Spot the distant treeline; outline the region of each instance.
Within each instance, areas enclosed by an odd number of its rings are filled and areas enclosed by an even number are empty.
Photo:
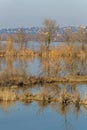
[[[72,32],[72,30],[70,29],[66,29],[63,35],[62,34],[63,41],[72,42],[76,42],[87,43],[87,30],[82,26],[78,27],[78,28],[77,32]]]
[[[21,46],[24,46],[24,44],[26,45],[28,41],[37,41],[41,43],[45,43],[49,45],[50,43],[50,42],[54,41],[59,42],[57,41],[66,42],[76,42],[87,43],[87,31],[83,26],[79,26],[76,31],[72,31],[72,29],[70,28],[65,28],[64,32],[63,33],[63,34],[58,33],[59,26],[57,24],[55,20],[49,19],[45,19],[41,28],[38,32],[37,34],[30,34],[26,33],[24,29],[22,28],[21,28],[18,30],[17,30],[15,34],[4,34],[0,35],[0,44],[2,40],[3,41],[7,41],[8,37],[9,38],[14,42],[21,44]]]

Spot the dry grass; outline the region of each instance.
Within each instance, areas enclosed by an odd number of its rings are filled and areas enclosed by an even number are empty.
[[[82,49],[80,46],[78,49],[73,46],[73,45],[62,44],[57,47],[54,47],[48,50],[47,51],[47,47],[43,45],[40,50],[39,49],[36,53],[34,50],[26,48],[23,48],[18,51],[16,50],[12,47],[9,47],[9,45],[5,51],[4,50],[0,52],[0,56],[2,57],[2,56],[6,57],[4,56],[26,56],[30,57],[28,56],[34,56],[32,57],[37,56],[41,57],[46,58],[49,52],[49,58],[53,59],[57,58],[72,57],[72,58],[77,57],[81,59],[86,57],[87,56],[87,52],[86,50],[82,50]]]
[[[83,82],[81,83],[86,82],[87,82],[87,76],[79,76],[81,75],[77,76],[74,76],[70,75],[72,76],[58,77],[53,77],[45,76],[41,77],[33,76],[28,76],[22,73],[22,74],[20,73],[15,73],[17,72],[13,73],[8,72],[10,73],[6,72],[8,73],[3,72],[0,76],[0,86],[9,86],[16,85],[21,86],[32,85],[39,84],[54,83],[63,82],[61,83],[66,82],[64,83],[68,82],[73,83],[77,82],[75,83],[79,82],[77,83]]]
[[[6,88],[1,90],[0,91],[0,101],[15,101],[16,99],[16,93],[12,90],[10,90]]]
[[[43,91],[41,91],[35,94],[32,93],[28,90],[24,91],[24,89],[21,94],[19,93],[18,92],[18,87],[12,86],[14,87],[7,88],[9,87],[0,88],[0,107],[2,107],[5,111],[9,109],[8,108],[15,104],[15,101],[19,101],[25,104],[26,105],[28,105],[33,101],[37,102],[41,110],[42,110],[49,105],[56,111],[59,112],[64,115],[68,110],[69,112],[69,106],[71,106],[71,104],[74,108],[76,113],[78,113],[79,109],[80,109],[80,105],[83,105],[86,110],[87,108],[87,98],[86,98],[82,100],[81,100],[80,96],[78,92],[76,93],[70,94],[72,93],[67,92],[66,89],[62,89],[56,93],[55,97],[48,91],[46,90],[48,89],[43,89]]]

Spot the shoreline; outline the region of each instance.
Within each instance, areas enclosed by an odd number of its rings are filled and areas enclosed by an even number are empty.
[[[54,94],[52,94],[48,92],[47,93],[45,89],[45,91],[41,91],[37,93],[33,93],[28,90],[24,91],[21,92],[23,93],[18,93],[18,88],[16,86],[12,86],[11,88],[4,87],[0,88],[0,102],[7,102],[14,101],[12,102],[16,101],[28,103],[28,102],[33,101],[37,102],[40,101],[44,103],[46,102],[48,104],[53,103],[51,102],[57,103],[63,106],[66,106],[71,104],[77,106],[75,107],[79,107],[81,105],[87,105],[87,97],[84,97],[84,99],[81,99],[80,95],[77,93],[71,93],[67,92],[65,89],[59,90],[61,91],[56,93],[56,95],[54,91]]]
[[[23,86],[32,85],[39,84],[54,83],[59,83],[57,82],[66,83],[85,83],[83,82],[87,83],[87,76],[74,76],[60,77],[46,77],[38,76],[40,77],[36,76],[27,76],[23,75],[23,76],[18,75],[16,76],[12,75],[10,76],[6,75],[5,77],[0,77],[0,86],[4,85],[5,86],[9,86],[7,85],[11,86],[14,85]]]

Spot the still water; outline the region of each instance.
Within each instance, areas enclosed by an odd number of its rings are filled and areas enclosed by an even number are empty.
[[[2,101],[4,102],[0,102],[0,129],[3,130],[25,130],[25,129],[28,130],[50,130],[87,130],[87,105],[82,105],[78,107],[74,106],[76,105],[71,104],[64,106],[61,105],[57,102],[53,102],[35,101],[19,101],[10,101],[6,102]],[[41,85],[36,85],[31,87],[23,88],[18,88],[18,91],[24,92],[25,90],[29,91],[33,93],[37,93],[45,91],[49,91],[49,93],[53,93],[58,92],[58,90],[66,89],[67,91],[71,93],[75,93],[77,90],[80,95],[81,99],[83,99],[85,94],[87,93],[87,84],[76,84],[72,86],[73,85],[67,84],[60,84],[62,83],[54,85],[55,84]]]
[[[81,75],[87,75],[87,59],[85,59],[75,58],[75,57],[70,59],[68,58],[60,58],[62,57],[58,58],[59,57],[55,58],[55,57],[47,59],[49,58],[47,57],[43,58],[39,57],[31,58],[33,57],[21,57],[19,58],[8,57],[0,59],[0,71],[5,71],[10,70],[10,72],[16,71],[20,71],[22,74],[22,72],[27,74],[29,75],[33,75],[37,76],[36,75],[40,76],[45,75],[45,76],[49,74],[51,76],[62,76],[78,74]],[[29,42],[27,45],[29,48],[34,50],[37,51],[40,49],[41,44],[37,42]],[[51,48],[55,48],[59,46],[59,45],[63,43],[60,42],[54,42],[50,44],[50,45]],[[17,43],[14,43],[14,47],[17,48]]]
[[[0,102],[0,129],[3,130],[87,130],[87,106],[81,106],[77,108],[71,104],[71,105],[65,107],[61,106],[56,102],[47,103],[39,101],[35,102],[33,101],[25,102],[26,103],[16,101],[17,102]],[[0,59],[0,76],[1,76],[7,73],[13,74],[18,73],[16,74],[21,74],[39,76],[48,75],[48,70],[49,72],[49,76],[62,76],[75,74],[79,72],[80,72],[81,75],[87,75],[87,60],[74,59],[70,59],[70,63],[68,59],[56,59],[54,62],[53,59],[42,59],[38,57],[32,58],[23,57],[19,58],[12,58],[6,57],[8,58],[4,58]],[[45,90],[51,93],[64,89],[69,92],[72,93],[78,92],[83,100],[86,94],[87,96],[87,84],[74,84],[71,88],[71,84],[64,85],[66,84],[62,85],[61,83],[57,85],[47,85],[49,86],[38,85],[31,87],[27,87],[27,90],[31,91],[33,93],[37,93]],[[33,44],[32,41],[29,45],[29,48],[37,50],[39,49],[39,43]],[[25,92],[26,88],[22,90],[20,90]],[[56,46],[57,44],[58,43],[53,44]]]
[[[17,102],[14,105],[9,108],[6,109],[5,107],[4,110],[2,106],[0,109],[0,129],[3,130],[30,130],[28,129],[33,130],[87,130],[87,112],[82,106],[78,112],[72,108],[74,107],[69,107],[66,113],[61,110],[60,109],[57,104],[51,104],[45,107],[42,107],[37,104],[38,103],[32,102],[29,104],[25,105],[21,103]]]

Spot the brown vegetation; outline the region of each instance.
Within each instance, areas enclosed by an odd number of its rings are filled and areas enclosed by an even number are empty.
[[[26,103],[26,104],[31,102],[32,101],[37,101],[40,107],[46,106],[50,104],[54,106],[51,107],[55,108],[54,103],[56,103],[60,106],[62,111],[61,112],[67,111],[66,107],[72,104],[76,107],[74,108],[79,108],[79,104],[87,106],[87,96],[83,101],[80,97],[79,93],[70,93],[65,89],[61,89],[54,85],[56,83],[62,82],[63,83],[71,83],[71,84],[87,82],[87,60],[86,62],[87,54],[87,45],[83,43],[87,42],[87,38],[86,37],[87,33],[84,29],[80,28],[79,28],[77,33],[70,32],[72,31],[70,30],[65,30],[65,32],[63,36],[63,40],[69,42],[67,43],[60,43],[62,44],[51,48],[50,45],[51,41],[53,40],[55,35],[58,28],[56,21],[50,19],[46,19],[44,22],[43,27],[40,32],[39,37],[38,36],[40,44],[41,42],[40,50],[36,51],[27,48],[27,37],[26,33],[22,30],[18,30],[14,39],[12,36],[8,36],[6,40],[6,44],[4,47],[2,44],[2,40],[0,36],[0,63],[3,56],[6,62],[6,67],[4,71],[0,71],[0,86],[4,86],[0,88],[0,102],[20,101],[21,102]],[[36,57],[37,57],[41,63],[42,71],[43,69],[43,74],[38,76],[33,76],[29,74],[26,74],[26,68],[25,64],[22,68],[22,64],[26,61],[32,60],[32,59]],[[51,84],[53,89],[43,89],[39,92],[35,94],[27,90],[22,92],[23,93],[16,93],[20,86],[23,89],[36,85],[37,84],[44,86],[47,84]],[[13,63],[16,59],[20,60],[20,65],[18,70],[14,69],[13,67]],[[16,41],[18,45],[18,49],[15,49],[13,43],[15,41]],[[79,43],[76,42],[79,41]],[[4,60],[3,63],[4,65]]]
[[[73,94],[66,91],[66,89],[61,89],[60,91],[56,91],[56,95],[54,90],[53,92],[51,91],[47,91],[50,89],[46,90],[46,88],[39,92],[34,94],[32,93],[28,90],[24,91],[23,89],[22,93],[18,93],[18,87],[16,86],[11,86],[10,88],[4,87],[5,88],[1,87],[0,90],[0,101],[10,102],[11,101],[17,101],[17,100],[22,102],[37,101],[48,102],[48,104],[52,102],[57,102],[63,106],[66,106],[70,104],[73,104],[77,106],[82,105],[87,105],[87,100],[86,98],[82,100],[80,97],[79,93],[73,93]]]
[[[75,82],[87,82],[87,76],[77,76],[79,75],[75,76],[76,75],[72,76],[58,77],[51,77],[47,76],[49,77],[45,76],[41,77],[35,76],[26,76],[25,74],[19,73],[20,74],[16,73],[15,74],[8,72],[10,73],[5,74],[7,73],[2,73],[2,76],[0,76],[0,86],[5,85],[3,86],[7,86],[10,85],[8,86],[15,85],[22,86],[26,85],[24,86],[38,84],[38,83],[41,84],[50,83],[65,82],[72,82],[70,83]]]

